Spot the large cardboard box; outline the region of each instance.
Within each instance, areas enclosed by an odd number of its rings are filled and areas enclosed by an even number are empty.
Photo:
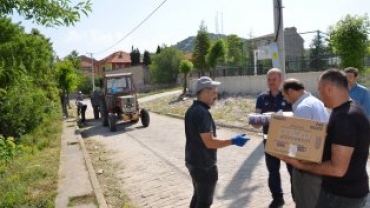
[[[301,160],[313,162],[317,163],[321,163],[325,141],[326,132],[327,124],[322,122],[281,115],[277,114],[273,114],[271,118],[267,142],[266,140],[265,152],[274,155],[284,155]]]

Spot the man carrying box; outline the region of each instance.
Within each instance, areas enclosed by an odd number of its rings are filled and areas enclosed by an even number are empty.
[[[324,122],[328,122],[328,115],[323,103],[318,99],[305,90],[305,88],[302,82],[296,79],[286,79],[283,84],[283,95],[292,105],[293,110],[293,114],[295,117]],[[321,176],[303,171],[293,168],[292,175],[292,189],[294,200],[296,204],[296,208],[311,208],[315,206],[319,196],[321,188]]]
[[[345,73],[336,69],[330,69],[320,75],[318,85],[318,92],[326,107],[331,108],[332,112],[329,119],[326,138],[323,155],[322,164],[304,163],[294,159],[283,156],[281,158],[298,169],[322,175],[322,187],[316,208],[335,208],[339,207],[346,208],[360,208],[364,206],[369,190],[369,181],[366,166],[369,153],[370,133],[370,124],[362,107],[358,104],[350,99],[348,88],[348,83]]]
[[[269,90],[258,95],[256,103],[256,108],[255,112],[258,113],[274,112],[283,111],[291,111],[292,109],[290,104],[284,98],[281,91],[280,92],[280,87],[283,81],[282,71],[276,68],[273,68],[268,71],[267,76],[267,82]],[[268,182],[269,188],[273,199],[268,208],[276,208],[280,207],[285,204],[283,197],[283,192],[281,187],[280,166],[280,160],[272,155],[265,153],[265,162],[269,173]],[[263,127],[263,131],[264,137],[268,132],[268,124]],[[288,170],[291,175],[291,166],[288,165]],[[256,128],[260,128],[262,126],[256,125],[252,126]],[[264,140],[264,144],[266,143]]]

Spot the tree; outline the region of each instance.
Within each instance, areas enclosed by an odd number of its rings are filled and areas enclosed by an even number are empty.
[[[317,31],[317,34],[312,40],[309,51],[310,55],[310,68],[313,69],[317,69],[317,70],[321,69],[326,66],[327,63],[328,62],[322,59],[322,55],[326,54],[327,52],[327,44],[323,36],[321,34],[320,36],[320,31]]]
[[[91,0],[84,1],[80,1],[74,5],[70,5],[71,0],[25,0],[21,1],[13,0],[6,0],[1,2],[0,7],[0,16],[12,15],[15,12],[22,16],[27,20],[32,19],[35,23],[49,27],[54,26],[66,26],[73,25],[80,20],[81,13],[83,13],[87,16],[91,11]]]
[[[214,74],[212,72],[212,71],[220,61],[224,61],[225,59],[226,52],[225,45],[224,41],[221,39],[217,39],[213,46],[212,47],[209,54],[207,56],[207,60],[208,64],[211,68],[210,72],[212,79],[214,76]]]
[[[132,47],[132,50],[130,54],[131,60],[131,65],[134,66],[139,65],[140,63],[140,52],[138,48],[134,49],[134,47]]]
[[[226,39],[227,55],[227,61],[229,65],[236,66],[240,67],[242,64],[242,49],[243,45],[241,43],[241,39],[236,35],[228,35]]]
[[[190,61],[186,60],[182,60],[180,63],[179,67],[179,71],[183,74],[184,74],[184,87],[183,91],[184,95],[186,93],[187,85],[187,76],[189,72],[193,69],[193,63]]]
[[[57,62],[56,67],[55,65],[56,78],[58,86],[63,92],[67,92],[68,93],[74,91],[77,87],[79,81],[72,62],[68,60],[63,61]]]
[[[73,66],[75,70],[79,70],[81,68],[80,65],[81,62],[79,57],[79,53],[75,50],[74,50],[64,58],[64,60],[68,60],[71,61]]]
[[[155,83],[164,84],[172,84],[176,83],[177,78],[178,74],[178,70],[180,62],[183,58],[183,53],[179,50],[173,47],[167,47],[162,49],[161,53],[153,56],[152,63],[153,64],[149,65],[150,73],[151,80]]]
[[[150,53],[149,52],[145,50],[143,56],[143,62],[145,66],[149,66],[151,64],[151,60]]]
[[[198,72],[201,75],[205,75],[205,73],[209,68],[207,64],[206,57],[210,49],[211,43],[204,20],[202,21],[200,26],[196,37],[194,41],[193,60],[195,68],[197,68]]]
[[[161,51],[161,47],[158,45],[157,47],[156,54],[159,54]]]
[[[33,29],[30,34],[25,33],[23,28],[18,24],[13,24],[10,19],[4,18],[0,18],[0,88],[4,88],[11,85],[16,80],[17,80],[21,73],[27,73],[36,84],[43,85],[48,82],[43,81],[49,76],[51,76],[51,67],[53,60],[53,51],[51,42],[37,30]]]
[[[358,68],[362,72],[364,69],[363,59],[367,49],[368,45],[368,34],[370,30],[370,25],[368,15],[359,16],[355,15],[354,16],[348,15],[336,23],[337,24],[329,28],[330,37],[330,41],[329,43],[334,53],[339,55],[341,59],[340,66],[341,68],[350,67],[350,66]]]

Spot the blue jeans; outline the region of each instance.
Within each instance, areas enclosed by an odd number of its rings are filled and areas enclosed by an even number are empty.
[[[190,204],[190,208],[210,208],[213,202],[213,198],[217,181],[218,179],[218,171],[217,166],[214,166],[210,168],[196,167],[193,166],[187,163],[186,162],[186,167],[187,167],[191,176],[194,190],[193,193],[192,199]]]
[[[317,203],[316,208],[360,208],[364,207],[367,197],[367,196],[360,198],[349,198],[336,195],[330,192],[323,189],[321,189],[319,199]]]
[[[269,173],[268,182],[269,188],[272,195],[273,199],[278,198],[282,198],[283,196],[283,191],[281,187],[280,165],[281,164],[281,160],[269,154],[265,153],[265,162]],[[290,175],[291,176],[292,174],[292,166],[287,164],[287,168]],[[266,141],[267,140],[264,140],[264,145]],[[291,181],[291,177],[290,178]]]

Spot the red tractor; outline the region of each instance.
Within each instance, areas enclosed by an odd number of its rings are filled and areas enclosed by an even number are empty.
[[[119,74],[108,74],[104,75],[102,82],[102,96],[100,102],[100,109],[102,120],[103,126],[109,126],[109,129],[113,132],[117,130],[117,122],[122,121],[136,123],[140,120],[144,127],[148,127],[150,122],[150,117],[148,111],[139,108],[136,90],[134,85],[132,73],[123,73]]]

